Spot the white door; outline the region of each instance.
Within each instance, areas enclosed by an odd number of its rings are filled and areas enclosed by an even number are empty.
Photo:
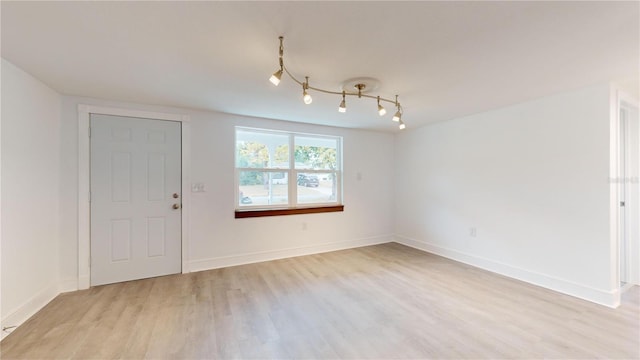
[[[90,119],[91,165],[91,286],[177,273],[181,272],[181,127],[179,122],[165,121],[92,114]]]

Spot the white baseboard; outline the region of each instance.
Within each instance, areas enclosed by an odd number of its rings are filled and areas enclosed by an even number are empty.
[[[88,275],[84,276],[79,276],[77,286],[79,291],[80,290],[89,289],[90,287],[90,276]]]
[[[78,284],[78,279],[76,278],[67,278],[69,279],[62,280],[60,281],[58,291],[59,289],[59,293],[63,293],[67,292],[76,291],[79,289]]]
[[[15,327],[19,326],[29,319],[32,316],[45,306],[59,294],[59,288],[57,282],[44,289],[24,303],[24,304],[10,312],[1,322],[3,327]],[[2,334],[1,339],[10,334],[10,331],[0,331]],[[12,328],[13,331],[16,328]]]
[[[393,242],[393,235],[385,235],[376,237],[345,241],[322,244],[309,246],[251,253],[199,260],[189,261],[188,268],[190,272],[194,272],[247,264],[313,254],[347,249]]]
[[[562,279],[509,265],[492,260],[480,257],[426,242],[402,236],[396,235],[395,242],[424,251],[431,253],[496,273],[532,284],[609,307],[614,308],[620,306],[620,294],[619,290],[607,291],[594,288]]]

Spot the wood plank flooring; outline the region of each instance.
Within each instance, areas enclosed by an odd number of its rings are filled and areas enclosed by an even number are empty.
[[[308,359],[502,358],[640,358],[640,291],[637,286],[626,293],[623,305],[614,310],[497,275],[397,244],[387,244],[188,274],[163,277],[103,286],[61,295],[0,343],[0,358],[5,359],[35,359],[58,358],[89,359]]]

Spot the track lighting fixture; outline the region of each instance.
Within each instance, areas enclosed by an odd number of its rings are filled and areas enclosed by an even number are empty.
[[[283,70],[277,70],[269,79],[271,83],[272,83],[276,86],[278,86],[281,80],[281,75],[282,77]]]
[[[306,79],[305,83],[303,83],[303,100],[306,105],[307,103],[307,105],[312,103],[312,98],[308,92],[307,89],[309,88],[308,83],[308,77],[305,77]]]
[[[342,100],[339,106],[338,111],[342,113],[346,112],[346,106],[345,95],[345,91],[343,91],[342,94]]]
[[[397,122],[399,122],[401,118],[401,114],[400,111],[396,111],[396,112],[392,118],[392,121]]]
[[[380,96],[378,96],[377,99],[378,109],[378,113],[380,116],[384,116],[386,114],[386,110],[380,103]]]
[[[275,72],[273,74],[270,78],[270,82],[274,84],[276,86],[278,86],[281,80],[281,78],[284,69],[283,56],[284,49],[283,48],[283,37],[280,37],[279,56],[279,64],[280,68]]]
[[[403,109],[398,100],[398,95],[395,96],[395,101],[377,96],[370,95],[365,93],[367,90],[367,82],[358,82],[350,84],[358,91],[349,91],[344,89],[340,92],[323,89],[309,86],[309,77],[305,75],[305,81],[303,82],[294,77],[284,65],[283,58],[284,49],[283,46],[283,37],[280,35],[279,40],[280,44],[279,49],[279,67],[269,79],[274,85],[278,86],[284,72],[295,82],[302,86],[303,92],[303,100],[305,104],[312,104],[312,99],[309,90],[330,94],[342,95],[342,99],[337,110],[342,113],[346,112],[346,96],[353,96],[369,98],[377,100],[377,109],[380,116],[386,115],[386,109],[382,106],[381,101],[394,104],[397,110],[393,116],[392,121],[399,122],[399,129],[405,129],[406,125],[402,120]],[[375,81],[375,79],[366,78],[366,79]]]
[[[399,104],[397,100],[398,96],[396,94],[396,104],[397,110],[392,118],[392,121],[397,122],[399,122],[401,119],[402,114],[400,108]]]

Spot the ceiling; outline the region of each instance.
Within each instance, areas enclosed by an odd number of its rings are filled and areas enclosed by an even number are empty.
[[[300,2],[1,2],[1,56],[61,93],[130,102],[206,110],[343,127],[398,131],[389,111],[383,119],[377,115],[375,100],[347,98],[348,113],[338,113],[339,96],[314,93],[312,105],[303,105],[300,86],[285,77],[278,88],[267,80],[278,67],[278,35],[285,36],[285,64],[296,77],[310,76],[310,85],[337,91],[343,81],[358,76],[374,77],[381,82],[375,95],[391,98],[398,93],[408,128],[485,111],[563,91],[606,81],[636,81],[640,76],[640,2],[632,2]]]

